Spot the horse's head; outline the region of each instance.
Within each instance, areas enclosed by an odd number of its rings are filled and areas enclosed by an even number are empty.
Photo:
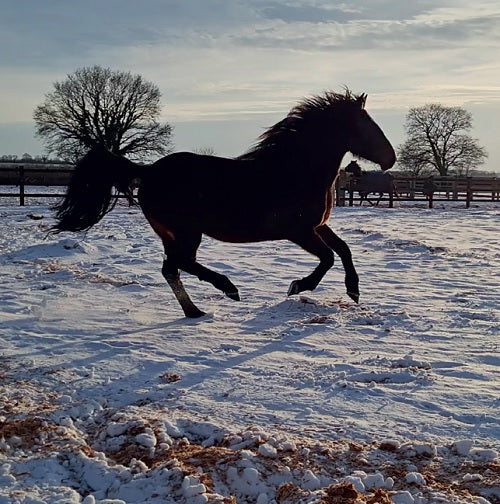
[[[315,156],[321,164],[332,155],[339,162],[347,150],[355,155],[378,164],[385,170],[393,166],[396,159],[394,150],[382,131],[364,109],[366,98],[364,94],[357,96],[346,89],[344,94],[329,92],[306,99],[291,109],[287,117],[266,130],[261,136],[259,142],[239,159],[254,159],[264,157],[282,160],[285,155],[297,166],[303,167],[303,156]]]
[[[348,113],[346,117],[347,121],[346,141],[348,150],[355,155],[380,165],[383,171],[392,167],[396,160],[395,152],[392,146],[380,128],[365,110],[366,94],[362,94],[347,104]]]
[[[362,173],[362,170],[359,164],[354,160],[353,160],[344,168],[344,172],[353,174],[356,178],[360,177]]]

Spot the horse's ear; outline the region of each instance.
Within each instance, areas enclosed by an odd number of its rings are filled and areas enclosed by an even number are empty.
[[[356,101],[362,109],[365,107],[367,97],[368,96],[364,93],[357,97]]]

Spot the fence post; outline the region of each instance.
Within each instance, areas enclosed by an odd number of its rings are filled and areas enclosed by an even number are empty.
[[[25,170],[23,165],[22,165],[20,166],[19,167],[19,181],[20,195],[19,193],[20,201],[20,206],[24,206],[25,204]]]
[[[416,179],[418,177],[414,177],[409,180],[409,198],[414,199],[415,195],[415,191]]]
[[[470,204],[472,199],[471,180],[471,178],[469,175],[467,178],[466,201],[466,208],[470,208]]]
[[[345,189],[340,187],[340,183],[337,183],[336,190],[335,188],[336,195],[335,202],[335,206],[341,207],[345,206]]]

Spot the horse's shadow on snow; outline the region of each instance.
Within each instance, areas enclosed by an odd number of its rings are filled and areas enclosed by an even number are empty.
[[[92,368],[107,360],[125,358],[133,352],[144,350],[143,366],[135,366],[131,373],[125,373],[112,380],[112,390],[126,391],[117,402],[124,406],[146,401],[151,402],[176,399],[179,388],[185,392],[194,390],[205,382],[226,379],[231,376],[230,371],[260,358],[279,352],[279,361],[283,362],[287,352],[300,352],[304,351],[303,340],[312,335],[328,331],[338,324],[332,316],[336,313],[334,308],[301,298],[284,300],[273,305],[262,306],[250,314],[249,318],[238,323],[238,333],[228,336],[227,345],[234,348],[228,356],[216,352],[180,354],[169,350],[169,344],[180,338],[193,338],[193,346],[200,337],[210,338],[211,315],[197,319],[180,318],[139,328],[122,329],[117,322],[116,328],[108,327],[96,340],[96,333],[82,328],[68,341],[46,345],[16,356],[26,359],[49,352],[55,354],[68,354],[68,361],[56,366],[72,369]],[[178,363],[194,364],[189,371],[182,373],[181,382],[170,385],[161,381],[161,376],[175,368]],[[258,335],[252,349],[238,347],[238,339],[245,339],[245,334]],[[95,383],[95,395],[107,394],[105,390],[109,385]],[[37,368],[37,372],[49,371],[55,366],[48,364]],[[235,311],[229,317],[238,318],[242,314]],[[323,322],[309,322],[316,317]],[[199,333],[192,330],[193,326],[201,329]],[[182,334],[188,327],[191,334]],[[127,340],[127,336],[135,336],[134,340]],[[161,355],[155,354],[155,350],[161,350]],[[148,334],[157,336],[148,339]],[[162,338],[158,339],[158,333],[162,333]],[[139,365],[142,359],[137,355]],[[222,338],[218,336],[218,344]]]

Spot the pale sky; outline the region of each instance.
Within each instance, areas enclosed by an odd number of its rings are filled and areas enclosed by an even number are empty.
[[[53,84],[81,67],[97,65],[140,75],[158,86],[162,93],[162,120],[174,126],[173,140],[176,150],[190,150],[211,146],[218,155],[235,156],[246,150],[264,129],[284,117],[292,106],[301,99],[327,90],[340,91],[347,85],[355,93],[368,93],[367,109],[396,148],[404,139],[404,120],[409,107],[432,103],[462,106],[473,114],[473,135],[490,154],[484,169],[500,171],[500,2],[496,0],[427,0],[407,2],[402,0],[355,0],[345,3],[323,0],[90,0],[83,2],[63,0],[0,0],[0,154],[43,154],[43,144],[34,137],[33,110],[53,88]]]

